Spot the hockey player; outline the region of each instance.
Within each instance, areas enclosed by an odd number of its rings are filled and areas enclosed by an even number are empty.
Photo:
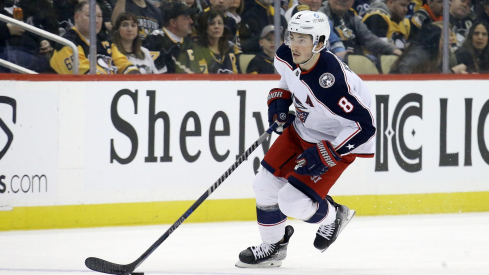
[[[266,154],[253,185],[256,198],[256,209],[259,230],[263,243],[243,250],[239,255],[238,267],[279,267],[286,255],[287,246],[294,230],[290,225],[286,226],[286,217],[291,217],[319,225],[314,242],[314,247],[323,252],[332,244],[353,216],[355,211],[337,203],[328,195],[329,190],[347,167],[358,157],[373,157],[374,147],[375,124],[373,115],[370,109],[372,104],[369,92],[364,82],[333,54],[325,49],[330,32],[330,28],[327,17],[319,12],[303,11],[294,15],[290,21],[284,38],[285,42],[277,51],[274,62],[275,67],[281,76],[278,87],[271,90],[268,97],[268,108],[269,124],[277,120],[284,124],[283,132],[277,131],[280,135]],[[295,117],[287,112],[292,103],[296,113]]]

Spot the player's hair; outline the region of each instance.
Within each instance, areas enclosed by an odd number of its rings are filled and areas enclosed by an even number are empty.
[[[209,47],[209,39],[207,31],[210,22],[218,16],[222,18],[224,23],[225,16],[223,12],[215,9],[211,9],[208,11],[203,13],[198,19],[199,24],[198,25],[198,30],[199,38],[198,42],[201,46],[205,47]],[[222,36],[218,42],[218,48],[220,53],[223,54],[228,50],[229,46],[229,42],[227,38],[228,37],[227,33],[227,29],[228,28],[224,27],[224,31]]]
[[[129,12],[122,12],[117,18],[115,23],[113,36],[112,39],[113,42],[117,47],[120,52],[125,55],[134,55],[138,59],[144,59],[145,57],[144,53],[141,49],[142,41],[139,35],[139,33],[133,41],[132,46],[132,52],[127,52],[123,47],[119,30],[123,21],[127,20],[131,20],[136,23],[139,30],[138,18],[133,14]]]

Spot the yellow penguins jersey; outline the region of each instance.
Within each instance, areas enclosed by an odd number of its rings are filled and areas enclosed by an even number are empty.
[[[373,33],[380,38],[386,38],[389,43],[393,44],[399,48],[404,49],[407,41],[410,35],[411,25],[409,19],[404,18],[401,22],[397,23],[391,20],[390,15],[387,11],[381,8],[371,6],[371,7],[364,16],[362,20],[372,32]]]
[[[192,74],[196,73],[209,74],[238,74],[237,60],[232,48],[232,44],[230,42],[230,46],[226,52],[221,55],[214,53],[207,47],[197,44],[192,49],[188,49],[180,55],[178,62],[176,62],[176,73],[185,73]]]
[[[101,41],[97,40],[97,74],[120,74],[139,73],[139,70],[128,60],[126,56],[119,51],[115,45],[107,41]],[[50,60],[51,67],[59,74],[73,74],[73,52],[71,48],[60,44],[56,44],[53,54]],[[72,28],[62,37],[72,42],[77,46],[79,59],[79,73],[84,74],[88,73],[90,68],[90,63],[88,58],[89,50],[89,42],[74,28]]]
[[[415,12],[419,10],[423,5],[423,0],[411,0],[410,2],[414,4],[414,6],[413,11]]]

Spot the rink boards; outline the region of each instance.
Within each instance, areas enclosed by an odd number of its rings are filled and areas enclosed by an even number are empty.
[[[131,76],[118,77],[81,76],[75,77],[2,75],[0,83],[0,230],[80,227],[172,223],[229,168],[268,126],[266,100],[267,92],[277,84],[277,77],[227,76]],[[387,76],[364,76],[373,98],[372,109],[377,125],[376,152],[374,159],[357,159],[346,171],[330,192],[338,201],[356,209],[358,215],[385,215],[489,211],[489,79],[479,76],[450,76],[413,76],[398,78]],[[255,214],[252,184],[259,162],[275,139],[275,134],[271,140],[264,143],[232,174],[190,218],[190,222],[254,220]]]

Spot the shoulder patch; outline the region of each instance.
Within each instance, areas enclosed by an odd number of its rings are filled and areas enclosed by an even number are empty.
[[[321,75],[319,79],[319,85],[324,88],[328,88],[332,87],[335,82],[335,78],[333,74],[329,73],[325,73]]]

